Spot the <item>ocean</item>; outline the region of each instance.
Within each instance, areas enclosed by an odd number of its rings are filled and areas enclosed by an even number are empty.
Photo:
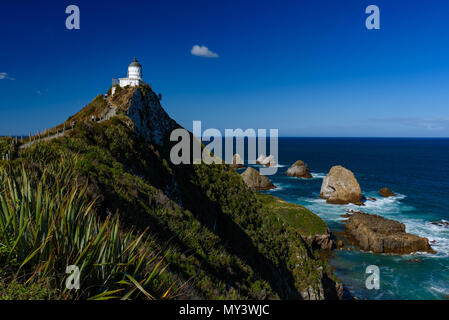
[[[430,223],[443,220],[449,221],[449,139],[375,138],[279,138],[279,168],[277,173],[269,177],[278,188],[267,192],[287,201],[303,205],[321,217],[328,225],[331,231],[343,231],[344,227],[342,215],[349,209],[356,209],[400,221],[406,225],[406,231],[436,241],[432,246],[437,254],[418,253],[401,256],[397,255],[375,254],[348,249],[334,251],[330,263],[335,273],[343,282],[354,296],[360,299],[449,299],[449,227],[438,226]],[[350,170],[355,174],[365,196],[374,197],[378,201],[367,201],[364,206],[327,204],[319,196],[322,180],[333,165],[341,165]],[[312,172],[313,179],[294,178],[286,176],[286,170],[297,160],[304,160]],[[380,289],[369,290],[365,287],[366,269],[370,265],[377,265],[380,270]],[[383,187],[389,187],[397,196],[390,198],[383,198],[376,193]]]

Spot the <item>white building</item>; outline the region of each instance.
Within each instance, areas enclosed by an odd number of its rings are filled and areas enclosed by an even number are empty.
[[[119,84],[121,88],[122,87],[129,86],[134,87],[144,83],[142,76],[143,76],[142,69],[142,67],[135,57],[133,61],[130,65],[129,64],[127,78],[123,78],[115,79],[112,80],[112,84],[113,86]],[[116,87],[112,87],[112,96],[115,92]]]

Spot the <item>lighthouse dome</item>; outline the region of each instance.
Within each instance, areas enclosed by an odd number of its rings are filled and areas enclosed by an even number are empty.
[[[140,68],[142,67],[140,63],[135,59],[137,58],[134,58],[133,62],[128,66],[140,67]]]
[[[128,78],[131,79],[137,79],[142,80],[142,67],[140,63],[138,62],[136,58],[134,58],[133,63],[132,61],[128,68]]]

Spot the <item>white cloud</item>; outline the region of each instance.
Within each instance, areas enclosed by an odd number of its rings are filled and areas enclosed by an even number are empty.
[[[194,45],[191,50],[191,54],[197,56],[199,56],[209,58],[218,58],[219,56],[218,54],[211,51],[205,46]]]
[[[5,72],[1,72],[0,75],[0,80],[5,80],[3,79],[10,80],[15,80],[15,79],[11,77]]]

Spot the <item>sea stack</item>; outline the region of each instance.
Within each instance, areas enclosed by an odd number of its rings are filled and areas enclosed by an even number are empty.
[[[331,168],[331,169],[327,175],[323,180],[320,193],[320,197],[327,200],[327,203],[338,204],[347,204],[352,203],[358,205],[362,205],[362,195],[360,186],[353,173],[349,170],[339,165]]]
[[[262,155],[261,155],[257,158],[256,163],[259,164],[266,166],[266,167],[275,166],[276,164],[275,160],[273,155],[266,156]]]
[[[308,165],[301,160],[297,160],[287,171],[286,174],[288,176],[300,178],[305,178],[309,179],[313,177],[312,176],[308,167],[306,166]]]
[[[427,238],[421,237],[411,234],[405,232],[406,229],[404,224],[397,221],[383,218],[383,217],[362,212],[354,212],[345,223],[347,233],[353,236],[362,250],[371,251],[375,253],[383,253],[406,254],[417,252],[423,252],[436,253],[431,247]]]
[[[385,187],[381,189],[380,189],[378,193],[380,195],[383,197],[391,197],[395,196],[395,193],[390,189]]]
[[[235,154],[233,157],[231,165],[232,168],[236,169],[243,168],[244,166],[243,161],[240,156],[239,154]]]
[[[254,190],[260,191],[261,190],[268,190],[276,188],[268,178],[262,175],[256,170],[253,168],[249,167],[248,169],[244,171],[241,175],[244,181],[248,187]]]

